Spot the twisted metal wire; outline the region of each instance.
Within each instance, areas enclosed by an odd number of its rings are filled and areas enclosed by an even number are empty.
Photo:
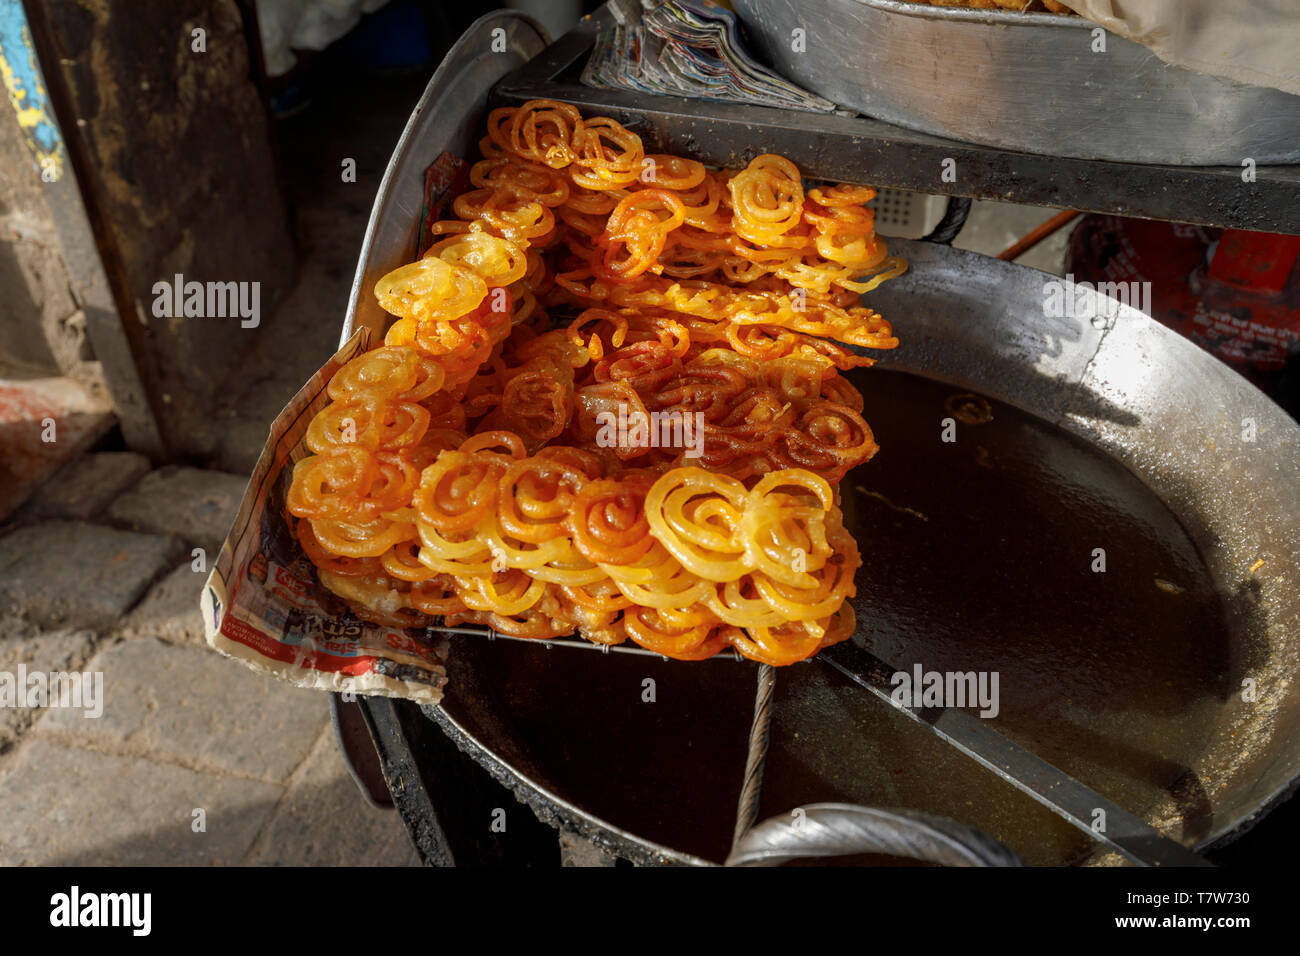
[[[735,829],[733,835],[733,851],[757,820],[765,760],[770,741],[771,715],[775,684],[775,668],[770,665],[764,664],[759,666],[754,712],[749,739],[744,779],[738,805]]]

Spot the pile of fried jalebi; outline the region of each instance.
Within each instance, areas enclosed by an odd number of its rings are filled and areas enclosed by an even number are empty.
[[[851,634],[857,547],[843,526],[832,485],[877,451],[858,393],[839,373],[873,361],[849,347],[890,348],[898,343],[885,319],[858,303],[860,294],[906,268],[875,235],[868,187],[828,186],[805,191],[797,168],[780,156],[762,155],[738,172],[712,171],[687,158],[645,154],[639,137],[607,118],[583,118],[572,105],[539,101],[492,112],[468,191],[451,205],[457,218],[432,223],[433,244],[420,259],[383,277],[373,291],[395,320],[382,344],[337,372],[305,439],[311,455],[296,464],[288,502],[301,543],[324,584],[363,618],[395,627],[474,622],[514,636],[549,638],[577,633],[597,643],[634,642],[668,657],[699,660],[730,646],[754,660],[787,665]]]
[[[593,642],[618,643],[627,638],[667,656],[698,660],[728,646],[773,664],[800,661],[851,626],[851,613],[839,614],[859,563],[856,545],[844,529],[828,482],[802,469],[771,472],[749,489],[737,480],[695,468],[604,470],[599,457],[572,447],[551,446],[529,457],[519,437],[506,431],[476,435],[425,467],[409,505],[379,511],[379,519],[354,525],[319,516],[299,523],[299,535],[327,587],[358,605],[358,613],[385,623],[410,626],[433,614],[451,623],[477,622],[514,636],[549,638],[580,631]],[[353,458],[328,451],[298,464],[290,509],[300,515],[324,515],[356,505]],[[379,475],[376,495],[359,503],[386,509],[395,486]],[[338,473],[343,501],[324,476]]]

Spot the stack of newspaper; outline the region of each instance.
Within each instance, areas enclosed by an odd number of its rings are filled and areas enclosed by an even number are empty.
[[[613,27],[601,30],[581,80],[588,86],[818,112],[836,112],[836,104],[799,87],[755,61],[742,44],[737,16],[730,10],[710,0],[613,0],[609,6],[615,20]]]

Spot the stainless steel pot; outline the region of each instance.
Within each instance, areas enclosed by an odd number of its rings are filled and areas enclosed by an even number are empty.
[[[735,7],[760,52],[778,72],[835,102],[886,122],[959,140],[1047,155],[1156,164],[1239,165],[1248,156],[1258,164],[1296,162],[1300,157],[1300,98],[1277,90],[1237,84],[1166,64],[1143,46],[1107,33],[1104,52],[1093,52],[1095,24],[1079,17],[920,5],[896,0],[736,0]]]

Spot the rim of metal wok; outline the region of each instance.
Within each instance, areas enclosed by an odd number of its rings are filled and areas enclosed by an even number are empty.
[[[1264,602],[1284,617],[1272,622],[1300,640],[1300,614],[1280,608],[1282,594],[1300,591],[1300,522],[1294,513],[1269,508],[1263,498],[1300,500],[1300,428],[1251,385],[1190,342],[1136,310],[1101,296],[1094,303],[1104,321],[1045,319],[1033,287],[1056,277],[946,247],[892,240],[890,244],[913,264],[908,273],[873,292],[868,304],[893,318],[904,338],[905,348],[882,358],[879,364],[984,392],[1076,434],[1127,466],[1173,509],[1198,546],[1215,581],[1240,562],[1242,541],[1264,529],[1280,572],[1268,581]],[[491,85],[545,49],[545,33],[523,15],[500,11],[481,18],[458,41],[435,74],[402,135],[379,190],[361,254],[342,340],[362,325],[379,335],[389,320],[367,292],[377,278],[413,256],[423,195],[423,169],[444,150],[472,156]],[[421,708],[462,749],[529,804],[541,819],[574,831],[624,858],[643,863],[709,865],[710,861],[651,842],[595,816],[525,776],[486,747],[440,707]],[[1252,460],[1249,479],[1265,483],[1236,495],[1243,505],[1234,529],[1221,527],[1212,503],[1199,499],[1196,492],[1225,493],[1184,452],[1214,424],[1213,398],[1253,411],[1260,432],[1274,438],[1267,461]],[[1206,846],[1244,828],[1294,786],[1300,767],[1287,765],[1245,809],[1215,827],[1198,845]],[[1140,399],[1148,381],[1164,387],[1156,410],[1179,406],[1175,420],[1158,422],[1162,449],[1151,449],[1146,429],[1133,436],[1130,406],[1147,407]],[[1182,400],[1165,392],[1179,382],[1198,386]],[[505,30],[506,51],[491,52],[493,30]],[[1019,287],[1022,301],[1017,306],[1010,290]]]

